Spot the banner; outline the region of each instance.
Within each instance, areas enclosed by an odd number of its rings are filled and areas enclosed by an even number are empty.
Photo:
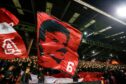
[[[38,12],[37,15],[37,40],[39,43],[39,52],[40,52],[38,57],[38,61],[39,65],[40,65],[46,68],[51,68],[59,70],[61,70],[68,73],[72,75],[74,75],[76,68],[78,64],[78,57],[77,50],[81,40],[82,36],[81,37],[81,32],[76,29],[68,24],[64,22],[62,22],[54,17],[47,15],[46,13]]]
[[[24,43],[21,37],[20,36],[8,23],[4,22],[5,23],[0,23],[0,58],[2,59],[6,59],[21,58],[26,58],[27,56],[26,48]]]
[[[0,23],[5,22],[9,23],[7,24],[12,24],[12,26],[14,26],[18,24],[19,22],[19,20],[10,12],[4,8],[0,8]]]

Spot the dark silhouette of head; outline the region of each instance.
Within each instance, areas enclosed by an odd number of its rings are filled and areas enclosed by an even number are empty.
[[[44,42],[46,38],[45,37],[45,33],[48,32],[59,32],[63,33],[66,37],[67,39],[65,43],[64,44],[64,45],[68,45],[67,44],[70,38],[70,33],[65,27],[61,25],[57,22],[53,20],[47,20],[43,22],[41,26],[39,36],[40,34],[40,40],[41,38]],[[54,38],[54,40],[55,40],[55,39]]]
[[[64,55],[66,54],[67,50],[65,47],[65,45],[66,47],[68,43],[70,38],[70,34],[69,30],[65,28],[65,27],[61,25],[57,22],[53,20],[48,20],[44,21],[41,25],[39,32],[39,36],[40,40],[42,40],[44,42],[48,42],[47,39],[50,38],[51,38],[52,42],[55,42],[55,44],[59,44],[60,43],[62,45],[64,45],[64,47],[60,47],[60,48],[58,47],[55,49],[52,50],[58,53],[61,53],[59,54],[54,53],[56,54],[54,54],[50,52],[49,54],[51,58],[52,58],[59,64],[64,58]],[[40,52],[43,52],[44,51],[42,47],[43,46],[40,46],[41,50],[40,48]],[[47,37],[46,39],[46,36],[48,36],[48,33],[51,33],[52,37],[51,36]],[[63,58],[58,58],[55,56],[59,56],[63,57]],[[44,54],[46,52],[45,50]],[[53,36],[54,34],[54,38]]]

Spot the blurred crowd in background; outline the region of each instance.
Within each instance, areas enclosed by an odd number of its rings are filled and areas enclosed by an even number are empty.
[[[30,79],[31,80],[32,80],[31,77],[30,73],[35,74],[39,73],[38,72],[37,57],[35,56],[31,56],[33,57],[30,57],[26,59],[18,59],[18,58],[11,60],[2,60],[1,58],[0,63],[0,83],[3,84],[10,84],[19,83],[20,80],[20,84],[22,82],[22,84],[26,84],[24,83],[23,82],[24,82],[28,83]],[[21,76],[22,74],[22,78]]]
[[[45,69],[37,65],[37,59],[39,59],[35,56],[32,56],[26,59],[18,59],[18,58],[11,60],[0,60],[0,83],[3,84],[29,84],[29,81],[34,81],[33,77],[31,76],[35,75],[37,79],[37,82],[41,84],[42,83],[44,83],[45,77],[46,76],[52,76],[52,75],[61,73],[61,71],[49,69]],[[72,77],[73,81],[78,81],[79,78],[83,78],[83,82],[88,82],[100,80],[104,80],[106,82],[103,84],[123,84],[126,80],[126,70],[124,66],[114,65],[109,64],[107,67],[105,63],[93,62],[82,62],[81,60],[81,64],[80,62],[76,73],[75,76],[69,76],[69,78]]]

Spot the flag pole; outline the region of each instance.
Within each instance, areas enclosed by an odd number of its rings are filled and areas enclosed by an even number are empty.
[[[31,48],[34,40],[33,37],[30,41],[30,43],[28,47],[28,57],[31,50]]]

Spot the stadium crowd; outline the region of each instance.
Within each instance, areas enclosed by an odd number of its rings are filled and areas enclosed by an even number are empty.
[[[37,65],[37,58],[36,56],[32,56],[26,59],[18,59],[18,58],[11,60],[0,60],[0,83],[3,84],[29,84],[29,81],[33,81],[35,82],[32,76],[35,75],[37,79],[37,83],[44,83],[45,79],[44,80],[45,76],[50,76],[61,72],[59,71],[58,71],[50,69],[44,69],[41,67]],[[104,83],[105,84],[123,84],[126,80],[126,70],[118,67],[117,65],[109,66],[107,70],[105,67],[107,66],[105,64],[101,64],[95,63],[92,64],[91,62],[84,62],[79,64],[78,71],[76,75],[77,76],[73,76],[73,80],[76,81],[78,81],[79,78],[83,78],[83,82],[89,82],[101,80],[105,80]],[[69,77],[70,79],[70,76]]]
[[[2,60],[1,58],[0,63],[0,83],[3,84],[13,84],[21,82],[19,83],[24,84],[28,84],[30,79],[31,81],[32,79],[31,80],[31,75],[29,74],[33,73],[31,74],[36,74],[38,73],[37,69],[38,71],[37,62],[37,57],[33,56],[31,57],[30,57],[26,59],[18,59],[18,58],[11,60]]]

